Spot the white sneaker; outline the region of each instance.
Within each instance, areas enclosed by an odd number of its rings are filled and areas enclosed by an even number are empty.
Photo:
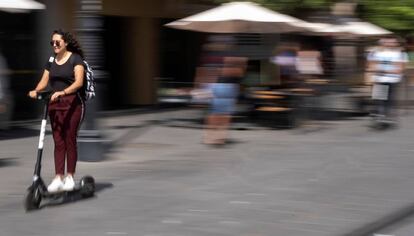
[[[74,189],[75,185],[75,183],[73,177],[70,175],[69,175],[65,177],[63,185],[62,190],[67,191],[72,191]]]
[[[61,191],[64,184],[61,178],[59,177],[55,177],[57,178],[54,178],[52,182],[51,182],[47,188],[48,192],[52,193]]]

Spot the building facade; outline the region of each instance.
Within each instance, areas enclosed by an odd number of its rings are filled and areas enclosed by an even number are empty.
[[[126,106],[147,105],[153,105],[157,102],[156,90],[160,78],[172,78],[176,81],[189,81],[193,74],[194,66],[197,62],[196,55],[199,45],[198,40],[202,35],[195,33],[170,29],[163,26],[164,24],[179,18],[184,17],[211,7],[211,1],[165,0],[140,1],[132,0],[103,0],[101,4],[102,8],[100,10],[104,27],[102,40],[105,60],[104,61],[108,76],[102,83],[104,87],[103,106],[109,109]],[[47,7],[46,11],[38,13],[39,33],[43,39],[39,41],[38,47],[43,49],[40,58],[47,58],[47,43],[51,31],[56,28],[64,28],[76,33],[77,27],[77,16],[75,12],[80,9],[83,0],[71,1],[64,1],[44,0],[43,2]]]

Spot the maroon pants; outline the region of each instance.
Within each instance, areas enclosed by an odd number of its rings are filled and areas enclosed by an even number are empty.
[[[55,168],[55,174],[64,175],[65,159],[67,160],[67,173],[75,173],[77,158],[77,133],[84,114],[84,105],[82,100],[77,94],[73,94],[60,97],[58,101],[49,103],[49,113],[55,146],[54,150]]]

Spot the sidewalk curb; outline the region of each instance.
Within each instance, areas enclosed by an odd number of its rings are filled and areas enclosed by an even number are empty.
[[[414,202],[402,208],[377,220],[373,222],[369,223],[346,234],[342,235],[343,236],[371,236],[388,227],[410,216],[414,215]]]

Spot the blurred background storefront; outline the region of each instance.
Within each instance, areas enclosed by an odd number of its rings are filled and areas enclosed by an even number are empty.
[[[9,66],[10,89],[14,106],[11,119],[16,120],[37,118],[39,107],[35,102],[27,98],[26,93],[35,86],[52,51],[49,46],[50,34],[54,29],[62,28],[76,33],[78,29],[76,13],[80,4],[88,2],[102,2],[100,11],[103,22],[103,47],[104,68],[108,75],[99,85],[105,88],[98,95],[102,109],[107,110],[156,105],[159,100],[159,88],[192,87],[196,68],[200,62],[201,48],[209,34],[204,33],[172,29],[164,26],[167,23],[211,8],[218,5],[218,1],[208,0],[159,0],[147,1],[125,0],[104,0],[100,1],[84,0],[37,0],[45,5],[47,9],[21,13],[0,12],[0,48]],[[364,48],[355,48],[355,40],[333,41],[330,35],[261,34],[237,34],[236,38],[238,51],[249,58],[248,73],[245,81],[246,85],[272,85],[280,83],[278,68],[270,61],[278,42],[304,41],[311,42],[325,55],[323,63],[327,70],[325,76],[351,75],[340,70],[350,68],[359,73],[346,80],[355,83],[361,83],[364,65]],[[347,12],[338,14],[352,15],[354,12]],[[341,58],[334,58],[336,54],[340,54]],[[330,14],[330,12],[322,12],[321,14]]]
[[[12,119],[20,119],[30,117],[33,112],[36,108],[26,106],[28,100],[26,95],[28,90],[33,84],[34,78],[40,78],[38,68],[39,52],[37,34],[37,18],[36,13],[13,13],[0,11],[0,40],[0,50],[5,62],[2,69],[2,80],[9,80],[5,83],[2,83],[3,92],[10,94],[7,110]],[[3,85],[7,84],[8,89]]]
[[[164,24],[178,18],[207,9],[212,7],[210,1],[166,0],[146,1],[120,0],[104,0],[102,4],[102,16],[104,24],[103,47],[104,67],[109,76],[104,80],[105,94],[99,94],[101,101],[102,109],[120,109],[139,106],[150,106],[157,103],[157,85],[161,79],[177,83],[192,82],[195,68],[198,61],[198,52],[203,35],[196,33],[174,30],[164,27]],[[10,89],[13,93],[14,105],[12,119],[16,120],[36,118],[39,107],[26,96],[27,92],[34,87],[40,77],[46,62],[52,52],[49,45],[50,34],[54,29],[61,28],[76,33],[77,27],[76,11],[83,0],[76,1],[70,0],[55,1],[51,0],[38,0],[45,5],[46,9],[37,11],[13,13],[7,12],[0,12],[0,45],[10,71]]]
[[[104,49],[103,55],[105,59],[104,66],[109,76],[104,82],[105,94],[98,95],[101,100],[102,108],[106,110],[155,105],[158,101],[158,90],[159,86],[172,88],[193,86],[195,70],[200,60],[201,47],[208,35],[204,33],[172,29],[164,26],[168,22],[206,10],[217,5],[214,1],[206,0],[159,0],[149,1],[119,0],[103,0],[101,9],[104,25],[103,39]],[[40,77],[46,62],[52,52],[49,46],[50,34],[54,29],[61,28],[77,33],[76,11],[83,0],[64,0],[60,1],[48,0],[38,0],[47,7],[43,10],[21,13],[13,13],[1,12],[1,31],[0,36],[1,44],[11,72],[10,79],[14,103],[13,120],[36,118],[38,108],[36,103],[27,98],[26,93],[35,86]],[[246,79],[247,83],[273,83],[277,71],[269,60],[275,49],[275,43],[282,38],[274,34],[263,35],[257,34],[237,34],[237,40],[240,53],[249,57],[249,78]]]

